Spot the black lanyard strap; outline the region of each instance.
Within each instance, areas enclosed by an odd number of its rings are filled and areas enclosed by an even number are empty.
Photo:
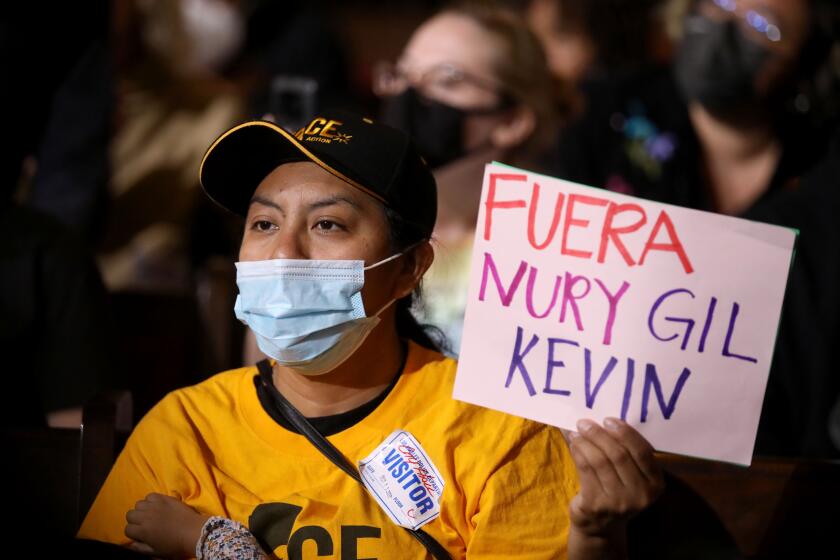
[[[282,416],[302,435],[308,439],[312,445],[335,465],[360,484],[364,486],[359,472],[345,456],[316,429],[312,425],[277,389],[274,385],[272,377],[272,369],[268,360],[261,360],[257,365],[259,372],[260,381],[266,391],[271,397],[271,401]],[[433,557],[438,560],[451,560],[451,556],[433,537],[421,529],[414,530],[404,527],[416,540],[420,542]]]

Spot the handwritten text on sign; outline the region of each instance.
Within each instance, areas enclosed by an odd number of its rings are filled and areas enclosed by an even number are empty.
[[[572,430],[578,418],[620,417],[636,427],[657,449],[745,464],[750,463],[796,232],[734,218],[650,202],[495,164],[486,168],[471,269],[469,296],[454,397]]]

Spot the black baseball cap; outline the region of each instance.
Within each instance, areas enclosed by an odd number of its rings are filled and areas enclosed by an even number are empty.
[[[259,183],[279,165],[290,162],[311,161],[330,173],[385,204],[425,235],[430,237],[434,227],[437,209],[436,182],[430,170],[417,151],[410,137],[401,131],[347,111],[328,111],[314,118],[310,123],[293,134],[269,121],[250,121],[231,128],[210,145],[201,163],[199,176],[203,189],[213,201],[230,211],[243,216],[247,214],[251,198]]]

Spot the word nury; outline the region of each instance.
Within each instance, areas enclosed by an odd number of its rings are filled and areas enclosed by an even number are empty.
[[[527,279],[524,291],[524,304],[530,316],[536,319],[543,319],[549,316],[555,308],[559,307],[557,314],[559,323],[565,322],[567,310],[571,310],[578,331],[583,331],[584,327],[578,301],[587,298],[592,290],[592,282],[599,287],[608,304],[608,311],[604,327],[603,344],[610,345],[612,338],[612,330],[619,302],[630,286],[625,280],[617,289],[609,289],[602,280],[594,277],[592,281],[587,277],[573,274],[567,271],[564,275],[554,275],[551,297],[537,303],[535,295],[539,269],[523,260],[506,286],[500,275],[494,260],[490,252],[485,252],[479,292],[479,301],[485,301],[489,278],[492,278],[502,305],[506,307],[510,306],[527,271]],[[558,295],[561,301],[558,306]]]

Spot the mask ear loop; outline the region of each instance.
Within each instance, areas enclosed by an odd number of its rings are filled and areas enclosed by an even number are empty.
[[[363,270],[365,271],[369,270],[396,259],[404,255],[414,248],[428,241],[428,239],[423,239],[410,245],[402,251],[371,265],[364,267]],[[397,298],[392,298],[379,308],[379,310],[369,317],[378,317],[384,310],[397,301]]]
[[[402,251],[384,259],[368,266],[363,267],[363,270],[366,271],[374,268],[394,260],[404,255],[408,252],[414,248],[427,241],[427,238],[412,244],[407,247]]]
[[[371,317],[377,317],[390,306],[396,302],[396,298],[392,298],[383,305],[381,306],[377,312],[370,316]]]

